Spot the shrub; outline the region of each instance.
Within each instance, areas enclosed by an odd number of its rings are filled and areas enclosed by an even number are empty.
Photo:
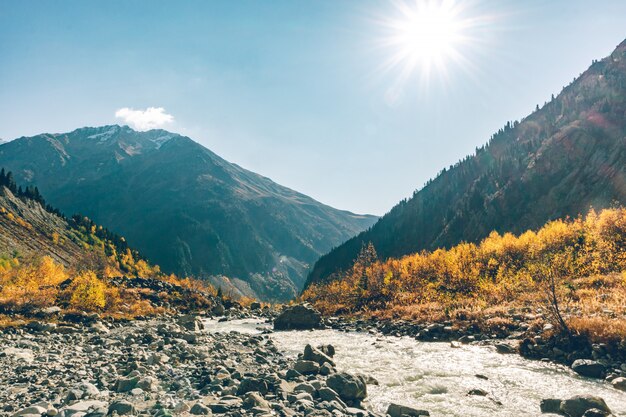
[[[91,271],[86,271],[76,277],[68,289],[70,294],[70,306],[76,309],[86,311],[92,311],[99,310],[105,307],[106,303],[106,285],[96,277],[95,273]]]

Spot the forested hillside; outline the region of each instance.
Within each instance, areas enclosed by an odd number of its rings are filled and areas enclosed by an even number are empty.
[[[521,121],[509,122],[489,140],[487,145],[477,148],[475,153],[443,171],[409,199],[402,201],[372,227],[325,255],[317,262],[308,278],[307,284],[319,282],[342,270],[348,269],[364,244],[373,243],[380,258],[398,257],[423,250],[452,247],[462,241],[477,242],[493,231],[518,233],[539,227],[549,220],[586,213],[590,207],[605,208],[617,202],[626,204],[626,40],[609,57],[598,61],[549,102]]]
[[[375,217],[350,213],[332,208],[227,161],[187,137],[161,130],[138,132],[124,125],[78,129],[72,132],[19,138],[0,146],[0,165],[12,170],[18,182],[29,185],[36,184],[51,203],[68,213],[80,212],[122,234],[152,262],[159,264],[165,272],[210,279],[219,284],[234,283],[243,294],[268,299],[287,300],[301,291],[309,267],[325,252],[373,224]]]

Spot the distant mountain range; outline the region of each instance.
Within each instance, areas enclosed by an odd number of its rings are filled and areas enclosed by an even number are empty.
[[[510,123],[494,135],[486,146],[477,149],[475,154],[444,170],[411,198],[398,204],[369,230],[351,239],[318,260],[308,278],[308,283],[321,281],[350,266],[364,244],[372,242],[380,258],[396,257],[420,251],[452,246],[462,241],[478,242],[492,231],[520,233],[528,229],[537,228],[552,219],[578,215],[587,211],[589,207],[600,208],[626,203],[626,40],[609,57],[593,63],[590,68],[548,103],[521,121]]]
[[[378,218],[335,209],[226,161],[190,138],[162,130],[139,132],[125,126],[88,127],[61,134],[44,134],[16,139],[0,146],[0,166],[13,171],[16,182],[27,185],[35,184],[50,203],[67,214],[79,212],[123,235],[152,262],[159,264],[163,271],[208,278],[226,290],[267,300],[288,300],[301,289],[310,266],[320,255],[373,224]]]

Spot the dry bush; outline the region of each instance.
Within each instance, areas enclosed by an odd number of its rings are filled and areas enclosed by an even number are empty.
[[[586,336],[594,343],[600,343],[619,342],[626,339],[626,316],[616,317],[587,316],[585,317],[574,317],[569,320],[570,327],[573,331]]]

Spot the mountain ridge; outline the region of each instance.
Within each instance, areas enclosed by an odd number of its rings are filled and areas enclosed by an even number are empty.
[[[356,214],[333,208],[275,182],[268,178],[230,163],[189,137],[162,130],[139,132],[125,126],[107,125],[100,127],[83,127],[67,133],[47,134],[19,138],[0,146],[0,165],[12,171],[19,183],[38,185],[49,201],[66,213],[80,212],[122,234],[152,261],[168,272],[205,277],[227,276],[247,282],[242,294],[267,299],[285,300],[294,296],[302,287],[309,266],[322,254],[374,222],[374,216]]]
[[[462,241],[477,242],[492,230],[517,233],[536,228],[550,220],[585,213],[591,206],[602,208],[610,206],[615,201],[626,204],[626,39],[605,59],[595,62],[549,103],[518,122],[509,122],[492,137],[487,145],[476,148],[476,153],[443,170],[410,198],[401,201],[368,230],[359,234],[320,258],[309,275],[305,287],[314,282],[323,281],[339,271],[348,269],[363,245],[372,242],[381,258],[399,257],[424,250],[450,247]]]

